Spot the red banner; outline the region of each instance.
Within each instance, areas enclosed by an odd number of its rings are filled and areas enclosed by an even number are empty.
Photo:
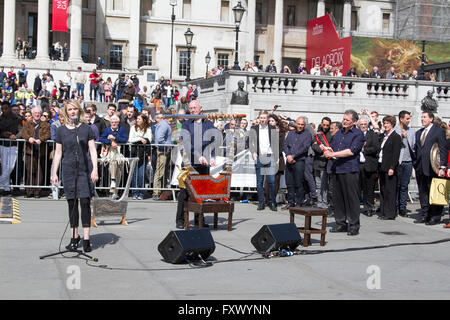
[[[327,15],[314,19],[308,21],[307,26],[307,39],[306,62],[308,73],[317,63],[323,69],[326,64],[331,65],[333,71],[338,70],[344,75],[350,69],[351,53],[351,37],[340,39],[333,23],[329,15]]]
[[[52,9],[52,31],[58,31],[67,32],[68,30],[67,24],[68,18],[68,12],[69,0],[53,0]]]

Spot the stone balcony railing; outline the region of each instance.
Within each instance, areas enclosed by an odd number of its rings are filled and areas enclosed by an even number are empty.
[[[323,116],[327,115],[333,120],[341,120],[343,111],[351,108],[359,112],[362,108],[377,111],[382,115],[392,114],[397,115],[402,110],[412,111],[414,127],[420,125],[421,102],[429,90],[434,91],[434,97],[439,105],[437,115],[445,121],[450,121],[450,83],[445,82],[416,81],[342,77],[315,76],[294,74],[270,73],[260,73],[237,71],[229,71],[219,76],[194,80],[189,83],[197,85],[199,93],[199,99],[205,111],[235,113],[247,113],[250,119],[256,118],[258,110],[270,109],[277,104],[282,106],[278,111],[294,118],[299,115],[305,115],[313,122],[318,123]],[[245,89],[249,94],[249,106],[230,105],[232,93],[238,88],[237,84],[242,79],[246,85]]]

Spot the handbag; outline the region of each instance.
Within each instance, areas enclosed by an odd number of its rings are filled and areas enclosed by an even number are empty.
[[[449,195],[448,191],[449,191],[450,180],[438,178],[433,178],[431,184],[430,188],[429,201],[430,205],[435,205],[444,206],[448,205],[449,201]]]

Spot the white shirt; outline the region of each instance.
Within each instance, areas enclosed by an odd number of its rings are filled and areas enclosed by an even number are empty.
[[[260,155],[263,155],[272,154],[272,150],[270,146],[269,130],[269,126],[267,124],[264,129],[260,124],[259,126],[259,145]]]
[[[311,68],[310,73],[312,75],[320,75],[320,69],[318,70],[314,68]]]
[[[383,148],[385,144],[385,143],[394,130],[390,130],[392,131],[387,135],[385,136],[381,145],[381,149],[379,154],[379,158],[378,162],[381,163],[382,163],[383,152]]]
[[[361,149],[359,162],[361,163],[365,163],[366,159],[364,155],[364,151],[362,150]],[[367,129],[365,132],[363,132],[365,138],[367,131]]]
[[[433,125],[433,123],[430,123],[430,125],[424,129],[421,135],[419,142],[419,144],[422,139],[426,131],[427,133],[428,134],[430,130]]]

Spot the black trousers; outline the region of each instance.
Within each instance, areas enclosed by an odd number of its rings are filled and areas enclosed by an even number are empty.
[[[430,205],[429,202],[429,197],[431,182],[433,178],[438,176],[426,176],[419,172],[416,172],[416,178],[418,186],[419,192],[419,199],[421,207],[422,214],[426,221],[434,220],[438,222],[441,218],[443,206]]]
[[[359,216],[360,214],[360,196],[359,177],[359,173],[348,173],[346,174],[333,174],[332,176],[334,189],[333,192],[333,202],[335,214],[335,218],[337,227],[345,227],[348,223],[349,230],[359,230],[360,226]]]
[[[361,189],[363,193],[363,199],[364,211],[374,211],[375,188],[377,181],[377,171],[371,172],[364,169],[364,164],[359,164],[360,174],[360,183]]]
[[[81,217],[83,229],[84,228],[90,227],[91,221],[91,215],[90,198],[80,198],[79,200],[81,208]],[[79,225],[79,218],[78,201],[75,201],[75,199],[68,199],[69,215],[69,219],[71,228],[77,228]]]
[[[380,216],[384,216],[390,218],[396,218],[396,201],[397,183],[398,177],[396,172],[391,176],[388,175],[388,172],[380,171]]]

